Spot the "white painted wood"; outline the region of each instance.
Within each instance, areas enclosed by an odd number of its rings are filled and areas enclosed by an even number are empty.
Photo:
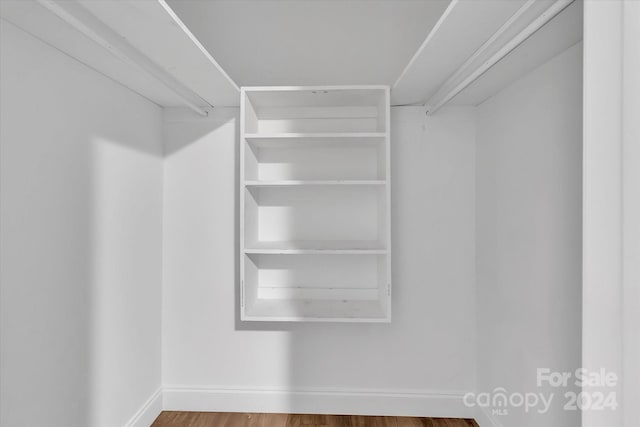
[[[163,403],[162,388],[158,388],[140,408],[125,425],[125,427],[146,427],[151,425],[163,410]]]
[[[294,322],[341,322],[354,323],[371,322],[384,323],[388,322],[386,314],[378,301],[362,300],[319,300],[315,299],[297,300],[256,299],[255,303],[250,307],[245,307],[245,315],[242,320],[249,321]]]
[[[321,185],[346,185],[350,186],[357,185],[384,185],[387,183],[383,180],[310,180],[306,181],[302,180],[282,180],[280,181],[245,181],[245,186],[250,187],[268,187],[291,186],[301,186],[308,185],[312,186]]]
[[[583,1],[574,1],[573,3],[498,62],[450,101],[450,105],[478,105],[530,72],[581,41],[583,37]]]
[[[392,90],[392,105],[424,104],[453,73],[488,39],[524,4],[526,0],[508,0],[452,1],[438,23],[432,30],[394,84]]]
[[[308,133],[246,133],[245,138],[250,141],[259,140],[288,139],[299,139],[307,141],[309,140],[328,139],[368,139],[366,140],[385,138],[387,133],[383,132],[312,132]],[[324,144],[327,141],[323,141]]]
[[[163,389],[164,410],[260,412],[275,413],[310,413],[409,416],[473,418],[475,414],[473,408],[464,405],[463,399],[466,390],[427,390],[390,388],[386,389],[298,388],[261,387],[257,386],[241,387],[217,386],[200,386],[169,384]],[[490,427],[484,424],[480,427]]]
[[[510,34],[518,28],[529,14],[533,9],[534,3],[528,0],[504,25],[497,30],[487,43],[483,44],[444,84],[427,102],[429,113],[433,114],[497,63],[572,3],[575,0],[557,0],[547,9],[515,34]],[[487,57],[484,54],[497,48],[498,49]]]
[[[78,0],[84,7],[119,34],[133,46],[145,54],[148,58],[191,90],[211,106],[239,106],[239,88],[231,78],[173,11],[164,0],[146,1],[108,1]]]
[[[241,86],[260,85],[300,85],[391,84],[451,0],[315,1],[273,1],[253,0],[231,1],[166,0],[202,43]]]
[[[245,248],[244,252],[248,254],[383,254],[387,253],[384,243],[380,241],[337,240],[309,240],[305,241],[282,241],[252,242],[251,245]]]
[[[513,28],[518,21],[522,19],[531,8],[535,4],[536,0],[527,0],[498,30],[475,51],[447,80],[438,91],[431,99],[436,98],[443,90],[449,90],[460,78],[464,76],[465,71],[472,67],[475,61],[482,57],[483,54],[487,53],[498,40],[512,28]],[[429,100],[426,105],[433,105]]]
[[[297,287],[270,287],[262,285],[258,289],[258,298],[263,299],[268,299],[285,300],[289,299],[298,300],[379,300],[378,288],[369,289],[347,288],[341,288],[337,289],[333,288]]]
[[[582,36],[582,1],[574,2],[557,16],[544,25],[542,29],[527,37],[523,30],[536,19],[545,20],[543,16],[549,8],[561,5],[553,0],[488,1],[453,1],[392,87],[392,105],[435,105],[448,95],[475,70],[483,69],[476,74],[478,78],[465,89],[463,85],[457,88],[461,92],[450,100],[455,105],[478,105],[525,74],[581,40]],[[488,59],[499,53],[502,48],[516,38],[520,32],[520,38],[513,42],[517,47],[491,67]]]
[[[144,1],[126,0],[114,2],[39,0],[3,0],[0,4],[0,16],[63,52],[161,106],[178,106],[189,105],[197,107],[228,105],[238,105],[238,88],[197,41],[170,11],[162,1]],[[67,16],[70,20],[66,21],[59,16]]]
[[[8,21],[46,43],[74,58],[96,71],[116,81],[147,99],[159,105],[183,106],[182,102],[171,90],[155,79],[150,79],[147,73],[133,64],[121,60],[104,49],[96,45],[94,41],[82,35],[76,30],[33,0],[1,0],[0,5],[0,15],[2,19]]]
[[[138,67],[173,91],[182,103],[200,115],[206,116],[207,112],[198,106],[197,96],[146,56],[146,55],[131,45],[128,41],[75,1],[37,0],[38,3],[78,31],[123,61]]]
[[[328,87],[269,87],[243,88],[241,98],[241,176],[240,180],[241,244],[241,319],[246,320],[289,321],[390,321],[389,132],[389,91],[385,86]]]
[[[420,61],[424,51],[439,31],[444,22],[448,19],[450,14],[455,10],[459,11],[459,0],[452,0],[432,28],[418,49],[404,68],[393,84],[393,89],[395,89],[409,72],[416,62]],[[395,96],[393,99],[395,101]]]

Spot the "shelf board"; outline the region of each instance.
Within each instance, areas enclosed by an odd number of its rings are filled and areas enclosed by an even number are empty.
[[[379,301],[345,300],[315,300],[303,299],[299,300],[277,299],[257,299],[247,308],[241,320],[254,321],[297,321],[340,322],[390,322],[390,317],[384,311]]]
[[[377,301],[379,298],[379,290],[377,287],[371,288],[347,288],[339,285],[334,287],[310,287],[298,286],[294,287],[272,286],[257,286],[257,299],[296,300],[326,300],[342,301],[346,300],[363,301]]]
[[[245,133],[244,138],[251,141],[260,140],[285,139],[315,139],[319,138],[328,139],[379,139],[387,137],[387,133],[383,132],[331,132],[327,133]]]
[[[386,249],[380,242],[372,241],[331,241],[288,241],[266,242],[257,242],[244,249],[244,254],[309,254],[332,255],[349,254],[356,255],[360,254],[381,255],[388,253]]]
[[[386,180],[289,180],[267,181],[258,181],[253,180],[249,181],[245,181],[245,187],[270,187],[293,186],[357,186],[361,185],[370,186],[382,186],[386,184]]]

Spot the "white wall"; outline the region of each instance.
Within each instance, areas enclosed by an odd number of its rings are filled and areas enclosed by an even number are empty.
[[[581,363],[581,267],[582,80],[582,47],[579,43],[515,82],[478,108],[476,160],[477,242],[478,392],[490,392],[497,387],[505,387],[508,393],[556,392],[555,401],[549,413],[541,415],[511,408],[508,415],[495,418],[506,427],[567,427],[580,425],[580,413],[562,411],[564,389],[536,388],[536,369],[541,368],[563,371],[575,371]]]
[[[623,48],[623,121],[623,229],[623,309],[624,313],[623,324],[623,398],[621,402],[623,413],[623,427],[631,427],[640,425],[640,409],[637,404],[640,399],[640,330],[640,258],[640,122],[637,118],[640,110],[640,2],[627,0],[624,4],[623,14],[624,20]]]
[[[640,398],[640,329],[640,173],[640,125],[638,121],[638,109],[640,105],[640,4],[635,1],[587,1],[585,6],[584,143],[584,222],[583,365],[590,369],[604,369],[617,374],[620,379],[615,387],[584,387],[584,392],[615,392],[620,407],[615,410],[595,411],[583,411],[582,422],[583,427],[634,426],[640,425],[640,411],[637,404]]]
[[[0,82],[1,214],[1,300],[0,424],[4,426],[109,427],[124,425],[160,386],[162,158],[161,109],[6,22],[1,20]]]
[[[209,118],[197,118],[180,110],[166,110],[165,119],[166,153],[164,199],[163,378],[166,387],[165,404],[168,409],[233,410],[306,410],[322,412],[408,413],[468,415],[461,403],[461,394],[475,387],[474,202],[474,113],[472,108],[450,109],[428,120],[423,108],[392,108],[392,154],[393,316],[392,324],[311,324],[245,323],[238,321],[237,286],[238,279],[237,192],[238,147],[236,109],[215,109]]]

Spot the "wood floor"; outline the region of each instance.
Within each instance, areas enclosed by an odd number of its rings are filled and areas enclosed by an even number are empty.
[[[479,427],[474,420],[466,419],[395,417],[352,416],[338,415],[311,415],[277,414],[222,413],[204,412],[180,412],[164,411],[155,421],[151,427]]]

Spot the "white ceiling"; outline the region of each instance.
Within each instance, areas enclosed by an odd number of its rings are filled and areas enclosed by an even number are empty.
[[[238,106],[240,97],[238,86],[350,85],[379,84],[392,86],[392,104],[425,104],[435,92],[448,91],[447,80],[478,47],[500,28],[521,7],[530,6],[511,29],[518,32],[556,0],[440,0],[167,0],[121,0],[117,1],[75,0],[0,0],[0,16],[80,61],[162,106],[188,105],[200,113],[209,106]],[[529,71],[582,39],[582,2],[577,0],[452,100],[454,104],[477,105]],[[505,33],[508,37],[490,48],[487,54],[500,47],[514,35]],[[476,58],[477,63],[485,62],[487,55]],[[70,13],[72,19],[60,19]]]
[[[235,0],[204,1],[200,0],[169,0],[168,4],[234,81],[241,86],[282,85],[306,85],[393,84],[448,5],[450,0]]]

